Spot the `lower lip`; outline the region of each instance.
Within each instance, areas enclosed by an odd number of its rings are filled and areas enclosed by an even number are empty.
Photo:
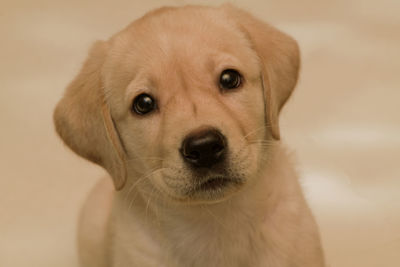
[[[205,191],[210,191],[220,189],[226,186],[231,182],[229,179],[221,178],[213,178],[215,179],[211,179],[199,185],[198,190]]]

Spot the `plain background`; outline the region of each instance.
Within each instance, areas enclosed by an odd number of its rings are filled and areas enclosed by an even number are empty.
[[[396,0],[339,0],[331,1],[303,0],[284,0],[276,1],[238,0],[232,2],[294,36],[300,44],[303,62],[300,81],[295,93],[281,116],[283,141],[296,153],[303,186],[320,227],[328,265],[332,267],[400,267],[400,12],[400,2]],[[91,43],[99,39],[105,39],[150,9],[165,5],[180,5],[189,3],[218,4],[223,1],[178,1],[137,0],[89,1],[1,0],[0,6],[0,267],[44,266],[77,267],[75,240],[77,214],[89,189],[105,173],[102,169],[76,156],[64,146],[55,134],[52,123],[52,111],[67,84],[78,71]]]

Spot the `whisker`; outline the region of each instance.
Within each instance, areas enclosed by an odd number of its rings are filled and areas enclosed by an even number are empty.
[[[223,223],[222,222],[208,207],[202,205],[202,208],[210,215],[214,218],[214,220],[226,230],[228,230],[228,227]]]
[[[250,146],[252,144],[258,144],[267,145],[271,145],[271,146],[275,144],[275,142],[273,141],[258,139],[260,140],[253,140],[249,142]]]
[[[261,126],[249,132],[241,138],[244,140],[245,139],[251,135],[256,133],[261,130],[265,130],[263,129],[267,126],[264,125],[262,126]]]
[[[148,196],[148,198],[145,211],[145,221],[148,222],[148,213],[151,199],[154,194],[155,188],[156,187],[153,187]]]
[[[160,157],[133,157],[135,158],[130,158],[127,160],[125,161],[127,162],[140,161],[138,160],[143,161],[151,160],[156,161],[163,161],[164,159]]]
[[[151,176],[160,171],[167,169],[168,168],[160,168],[158,167],[154,169],[138,178],[135,182],[131,185],[126,194],[126,199],[130,198],[130,195],[135,188],[142,182],[149,178]],[[129,210],[131,208],[136,197],[137,192],[136,192],[129,204],[128,207]]]

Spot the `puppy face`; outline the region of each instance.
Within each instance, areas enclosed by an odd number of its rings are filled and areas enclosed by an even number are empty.
[[[145,177],[143,184],[149,182],[159,191],[175,199],[219,199],[246,182],[256,171],[261,151],[259,146],[252,145],[257,140],[265,140],[263,89],[261,85],[261,71],[258,58],[247,39],[230,25],[225,23],[185,23],[187,15],[170,18],[164,14],[141,25],[125,32],[115,38],[105,69],[105,88],[109,90],[111,112],[127,152],[130,172],[137,171]],[[144,112],[137,110],[145,99],[154,105]],[[121,83],[120,74],[128,72],[125,83]],[[152,35],[147,35],[147,27],[152,27]],[[230,85],[224,78],[232,80]],[[189,143],[204,143],[199,145]],[[138,44],[137,39],[143,42]]]
[[[270,40],[285,35],[277,35],[277,31],[255,20],[248,14],[231,7],[213,8],[186,7],[171,9],[161,9],[150,13],[129,26],[101,46],[97,62],[87,62],[86,73],[98,73],[92,78],[98,83],[99,97],[106,109],[102,108],[103,128],[100,122],[93,128],[100,127],[105,132],[98,142],[98,146],[103,146],[104,139],[108,139],[108,152],[101,148],[94,151],[79,151],[78,144],[72,144],[66,140],[65,125],[58,123],[61,117],[68,121],[60,103],[55,115],[57,129],[68,145],[82,155],[105,166],[115,179],[116,185],[127,182],[127,190],[135,188],[144,193],[154,192],[169,199],[188,202],[210,202],[221,201],[256,179],[259,171],[264,167],[266,158],[271,151],[267,145],[280,136],[277,127],[277,113],[293,89],[297,75],[296,59],[290,63],[284,54],[278,63],[294,70],[284,76],[286,85],[284,89],[274,92],[271,85],[282,70],[282,65],[272,69],[273,62],[277,56],[270,51],[276,44]],[[266,41],[260,43],[251,36],[262,33]],[[268,52],[261,53],[258,46],[269,46]],[[243,17],[239,25],[234,18],[238,16]],[[266,66],[266,56],[272,67]],[[67,91],[65,103],[70,98]],[[79,105],[86,105],[84,99]],[[81,128],[88,127],[80,123]],[[92,65],[93,71],[87,70]],[[70,87],[75,89],[74,82]]]

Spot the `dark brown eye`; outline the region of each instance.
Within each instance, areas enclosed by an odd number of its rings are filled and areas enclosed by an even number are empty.
[[[222,72],[220,76],[220,85],[221,89],[228,89],[226,90],[238,88],[241,84],[241,75],[236,70],[232,69],[227,69],[223,71]]]
[[[143,115],[148,113],[152,111],[156,108],[156,103],[154,99],[149,95],[144,93],[139,95],[133,100],[132,110],[136,113],[140,115]]]

